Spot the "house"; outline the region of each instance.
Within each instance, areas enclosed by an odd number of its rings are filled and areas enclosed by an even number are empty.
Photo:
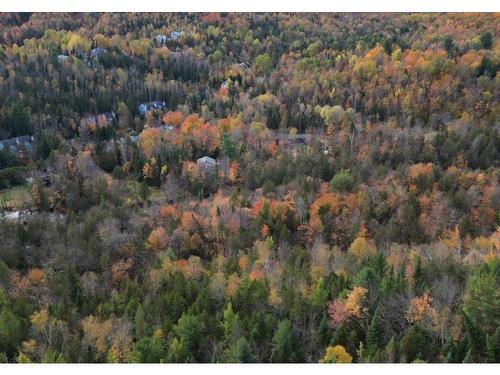
[[[216,160],[210,157],[206,156],[205,156],[198,159],[197,162],[198,167],[206,171],[211,170],[213,170],[217,165],[217,164]]]
[[[140,115],[144,117],[149,111],[154,110],[162,110],[166,109],[166,105],[165,102],[159,101],[151,101],[153,102],[143,103],[138,106],[138,111]]]
[[[82,60],[84,64],[90,67],[91,65],[91,61],[90,61],[88,56],[87,53],[83,52],[77,52],[76,55],[78,58]]]
[[[275,133],[274,137],[276,145],[284,144],[285,145],[302,145],[306,144],[310,142],[311,136],[310,134],[291,134]]]
[[[104,48],[98,47],[91,50],[90,55],[92,59],[96,59],[102,56],[103,55],[108,52],[108,50]]]
[[[59,63],[62,63],[68,60],[70,56],[62,54],[57,56],[57,59]]]
[[[131,135],[128,137],[122,137],[117,140],[116,143],[120,145],[124,145],[127,144],[128,141],[130,141],[130,143],[138,143],[139,141],[139,136],[137,135]]]
[[[167,40],[167,36],[165,35],[159,34],[154,37],[154,39],[157,45],[163,45],[165,44]]]
[[[29,152],[33,152],[33,137],[25,135],[26,136],[21,136],[0,141],[0,150],[10,152],[14,154],[24,151]]]
[[[181,37],[184,33],[183,31],[172,31],[170,35],[170,40],[176,41],[177,39]]]
[[[160,125],[158,128],[164,131],[168,132],[172,132],[174,128],[174,126],[170,125]]]
[[[247,70],[252,68],[250,64],[247,62],[241,62],[243,63],[239,63],[238,62],[237,67],[242,69],[244,70]]]

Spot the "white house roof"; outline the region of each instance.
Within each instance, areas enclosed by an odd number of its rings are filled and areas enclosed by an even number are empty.
[[[216,160],[210,157],[206,156],[202,157],[197,160],[197,163],[210,164],[216,165]]]

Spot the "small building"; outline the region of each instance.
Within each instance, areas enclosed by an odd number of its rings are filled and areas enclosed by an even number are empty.
[[[104,48],[98,47],[91,50],[90,55],[92,59],[97,59],[103,55],[108,52],[108,50]]]
[[[164,131],[168,132],[172,132],[174,128],[174,126],[170,125],[160,125],[158,128]]]
[[[185,33],[182,31],[172,31],[170,35],[170,40],[176,41]]]
[[[279,144],[286,145],[304,145],[310,142],[311,135],[309,134],[293,134],[279,133],[275,133],[274,137],[276,145],[281,145]]]
[[[166,35],[161,34],[154,36],[154,39],[157,45],[164,45],[168,39]]]
[[[198,159],[197,162],[198,167],[206,171],[216,169],[214,168],[218,165],[217,164],[216,160],[210,157],[206,156],[205,156]]]
[[[166,109],[166,105],[164,101],[153,101],[151,102],[145,103],[141,103],[138,107],[138,111],[140,115],[144,117],[149,111],[154,110],[164,110]]]
[[[250,64],[247,62],[242,62],[237,64],[237,67],[243,70],[248,70],[252,68]]]
[[[116,143],[120,145],[124,145],[128,143],[128,142],[133,143],[135,144],[139,142],[139,136],[137,135],[131,135],[127,137],[122,137],[117,140]]]
[[[0,150],[6,151],[15,154],[25,151],[29,153],[33,151],[33,137],[25,135],[26,136],[21,136],[0,141]]]
[[[84,64],[90,67],[92,65],[88,55],[86,52],[77,52],[76,55]]]
[[[67,55],[61,54],[57,56],[57,59],[59,63],[62,63],[68,60],[69,58],[69,56]]]

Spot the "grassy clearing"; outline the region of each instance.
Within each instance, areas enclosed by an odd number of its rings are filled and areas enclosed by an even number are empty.
[[[133,180],[127,180],[127,187],[129,194],[129,199],[134,200],[135,200],[136,196],[136,188],[138,192],[139,187],[139,183],[137,181]],[[162,200],[163,198],[162,192],[160,188],[156,187],[150,187],[152,186],[149,187],[150,193],[149,200],[152,202],[158,202]]]
[[[4,204],[9,208],[16,210],[20,209],[25,208],[31,205],[32,199],[29,191],[27,185],[20,185],[8,189],[0,190],[0,204]]]

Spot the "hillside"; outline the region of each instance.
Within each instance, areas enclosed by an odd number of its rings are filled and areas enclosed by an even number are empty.
[[[114,13],[106,14],[0,13],[0,362],[500,362],[500,14],[224,13],[220,14]]]

